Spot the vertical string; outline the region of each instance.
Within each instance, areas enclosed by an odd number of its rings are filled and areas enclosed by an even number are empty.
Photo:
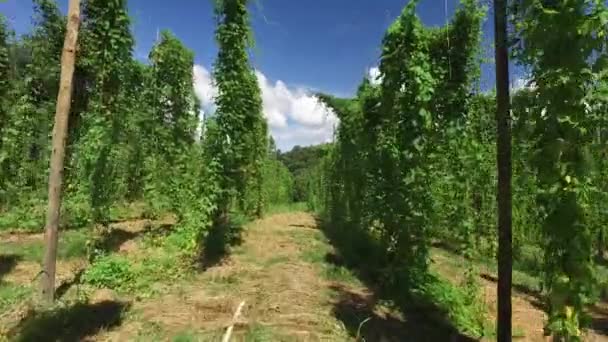
[[[451,63],[450,44],[450,36],[449,38],[450,29],[448,19],[448,0],[444,0],[444,9],[445,17],[446,37],[448,49],[448,60],[449,76],[450,81],[452,77]]]

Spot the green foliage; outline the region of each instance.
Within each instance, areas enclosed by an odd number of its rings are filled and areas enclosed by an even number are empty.
[[[479,46],[481,39],[481,24],[486,10],[475,1],[464,1],[448,25],[442,28],[425,28],[415,14],[416,2],[412,0],[389,28],[383,40],[380,64],[381,83],[377,86],[364,79],[355,99],[347,100],[322,95],[322,100],[333,109],[340,121],[334,146],[317,168],[311,180],[312,187],[311,206],[314,210],[321,209],[331,223],[343,230],[338,236],[351,236],[353,244],[361,249],[375,251],[364,253],[363,264],[377,265],[373,275],[383,286],[394,291],[422,292],[433,302],[446,305],[450,317],[457,322],[458,327],[471,334],[482,335],[482,309],[473,309],[478,303],[473,267],[469,267],[465,295],[457,294],[436,282],[428,272],[430,238],[441,236],[459,242],[459,250],[470,259],[474,250],[474,232],[488,229],[493,223],[484,211],[492,206],[491,192],[493,176],[491,158],[493,151],[486,131],[487,123],[477,121],[487,113],[472,113],[476,106],[485,106],[486,98],[474,95],[474,84],[479,74]],[[484,168],[478,169],[480,161],[484,161]]]
[[[58,258],[63,260],[86,257],[87,253],[87,232],[83,231],[72,230],[64,232],[60,238],[58,248]],[[42,259],[44,248],[42,240],[26,240],[24,241],[18,240],[14,241],[0,242],[0,248],[3,254],[10,255],[14,255],[25,261],[38,262]]]
[[[0,309],[4,312],[16,304],[22,302],[28,298],[31,294],[32,290],[30,287],[10,284],[0,282]]]
[[[8,41],[12,34],[2,19],[0,25],[0,55],[3,81],[7,81],[0,91],[0,160],[0,206],[12,208],[17,207],[26,207],[31,200],[30,196],[21,196],[23,193],[40,197],[46,187],[51,125],[59,81],[59,61],[63,44],[64,21],[55,2],[46,0],[34,1],[34,20],[37,26],[33,33],[24,37],[19,41]],[[25,202],[21,204],[20,197],[25,197]],[[31,170],[42,170],[35,173]]]
[[[440,309],[444,311],[449,320],[461,331],[470,336],[480,337],[486,335],[489,329],[486,325],[485,314],[485,308],[482,302],[474,296],[472,296],[461,288],[435,276],[432,280],[423,285],[420,289],[415,291],[415,295],[420,301],[429,300],[436,304]]]
[[[604,90],[607,72],[606,55],[607,40],[606,21],[608,10],[605,3],[598,1],[570,0],[548,3],[540,1],[525,1],[514,8],[514,24],[517,36],[514,52],[517,61],[528,68],[535,86],[530,91],[535,104],[529,114],[534,139],[529,160],[536,173],[536,200],[544,247],[544,287],[549,292],[547,333],[567,340],[580,340],[585,318],[585,307],[593,301],[596,279],[593,260],[593,244],[599,233],[596,224],[589,220],[592,214],[602,210],[590,200],[603,183],[594,171],[593,159],[602,160],[603,156],[592,149],[602,144],[603,128],[601,122],[605,116],[603,109],[606,99]],[[554,34],[549,37],[543,34],[550,27]]]
[[[267,131],[266,122],[262,116],[262,100],[256,76],[249,63],[247,52],[251,42],[251,35],[247,10],[247,0],[224,0],[216,2],[216,19],[217,23],[216,38],[219,48],[218,56],[214,66],[214,76],[218,89],[218,95],[215,100],[217,106],[216,117],[218,130],[214,144],[214,153],[218,158],[221,167],[220,174],[221,191],[217,216],[226,216],[231,207],[235,205],[249,215],[261,216],[265,202],[263,188],[263,166],[267,153]]]
[[[125,98],[126,89],[124,81],[128,74],[128,68],[131,62],[131,53],[134,42],[130,32],[130,20],[127,13],[126,0],[114,0],[109,2],[96,0],[86,0],[83,5],[82,44],[83,48],[80,64],[87,70],[91,86],[89,97],[81,117],[81,129],[83,133],[78,142],[74,157],[78,184],[77,191],[86,194],[90,199],[93,221],[106,224],[109,219],[109,205],[126,194],[126,187],[121,169],[128,159],[127,151],[124,139],[125,125],[129,120],[119,113],[126,103]]]
[[[150,106],[152,115],[142,119],[143,136],[151,137],[141,144],[144,156],[143,171],[145,175],[144,198],[152,213],[175,212],[179,220],[177,232],[172,240],[180,246],[186,254],[193,255],[211,221],[210,216],[215,207],[215,197],[218,190],[215,172],[216,166],[214,160],[205,156],[199,145],[195,143],[195,133],[198,126],[198,110],[192,86],[193,53],[189,50],[169,32],[163,32],[159,41],[150,54],[152,64],[149,91],[151,97]]]
[[[99,288],[120,289],[124,289],[134,283],[135,275],[130,262],[126,258],[118,256],[102,256],[95,261],[86,271],[83,276],[83,281]]]
[[[264,197],[269,206],[272,206],[290,203],[293,197],[294,183],[292,175],[283,163],[275,158],[274,156],[269,156],[264,163],[262,172],[263,174],[263,183]]]
[[[494,257],[497,242],[495,237],[496,205],[494,94],[477,94],[475,84],[479,76],[479,43],[484,9],[474,1],[463,1],[449,25],[441,28],[425,29],[415,15],[415,2],[411,2],[388,30],[383,42],[380,85],[363,82],[355,99],[350,100],[322,97],[340,119],[336,142],[312,173],[309,205],[342,230],[341,237],[351,235],[352,245],[379,246],[380,254],[366,253],[369,263],[388,267],[373,273],[383,284],[410,285],[415,292],[425,288],[433,301],[461,308],[448,315],[467,331],[482,332],[480,325],[466,323],[458,318],[457,311],[468,312],[467,317],[475,317],[476,271],[472,259]],[[606,198],[605,152],[606,148],[605,84],[606,14],[605,3],[581,1],[558,1],[551,4],[533,0],[516,3],[514,10],[514,56],[530,71],[531,87],[516,92],[513,98],[514,162],[514,265],[533,275],[543,270],[549,317],[548,331],[558,337],[571,339],[580,336],[580,325],[586,321],[584,309],[595,296],[594,254],[604,259]],[[431,240],[439,240],[462,255],[468,263],[464,281],[464,296],[454,295],[459,300],[440,297],[454,292],[439,285],[434,291],[432,278],[427,277],[428,247]],[[554,26],[559,33],[547,40],[546,31]],[[545,251],[544,262],[535,257],[541,249]],[[463,309],[461,297],[473,306]]]
[[[293,149],[287,152],[278,152],[278,159],[284,163],[293,176],[294,187],[293,192],[293,201],[297,202],[306,201],[309,197],[309,180],[312,176],[313,170],[320,162],[328,150],[326,145],[319,145],[304,147],[296,145]]]

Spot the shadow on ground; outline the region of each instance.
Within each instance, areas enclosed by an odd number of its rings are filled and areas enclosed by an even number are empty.
[[[289,227],[300,228],[315,229],[316,231],[317,227],[315,225],[299,224],[290,224],[288,225]]]
[[[590,329],[594,331],[598,334],[608,336],[608,303],[600,303],[595,306],[591,308],[591,322]]]
[[[111,301],[106,301],[94,304],[80,303],[68,307],[42,312],[31,311],[10,334],[11,340],[18,341],[78,341],[85,340],[86,337],[94,335],[102,329],[107,329],[118,326],[122,323],[122,314],[129,307],[126,303]]]
[[[83,268],[78,271],[72,278],[62,283],[56,290],[55,295],[57,299],[59,299],[63,297],[68,291],[70,289],[75,285],[77,285],[81,283],[82,277],[85,273],[85,269]]]
[[[372,294],[359,293],[351,289],[335,285],[331,287],[337,297],[333,310],[334,316],[342,322],[351,336],[357,340],[374,341],[475,341],[477,340],[461,334],[449,321],[438,307],[422,298],[409,293],[407,289],[390,289],[383,285],[383,271],[381,265],[385,265],[384,254],[380,246],[374,244],[373,240],[361,232],[349,230],[347,234],[329,226],[319,219],[318,224],[337,252],[326,254],[325,261],[338,266],[343,266],[351,270],[366,286]],[[378,310],[377,302],[387,300],[395,304],[397,315],[386,310]]]
[[[530,297],[527,301],[533,306],[540,310],[545,310],[546,308],[540,291],[531,288],[527,286],[521,284],[513,283],[511,288],[516,291],[526,295]],[[490,274],[482,273],[480,277],[491,282],[496,283],[498,282],[498,278]]]
[[[375,308],[377,303],[373,296],[359,293],[341,286],[332,286],[331,289],[337,294],[338,299],[334,305],[333,312],[334,316],[342,322],[350,335],[358,341],[457,341],[476,341],[476,340],[460,334],[447,322],[439,319],[429,320],[427,311],[411,310],[403,313],[404,318],[389,312],[379,312]]]
[[[18,262],[22,260],[22,256],[13,254],[2,254],[4,255],[0,255],[0,281],[2,281],[3,277],[7,274],[11,272],[16,266]]]
[[[166,235],[170,232],[173,225],[171,224],[153,224],[149,222],[144,225],[143,229],[131,231],[117,226],[111,226],[102,231],[96,239],[94,244],[94,248],[108,252],[115,252],[119,250],[123,244],[129,241],[145,235],[159,236]]]
[[[212,226],[203,240],[200,247],[199,258],[199,268],[203,271],[221,263],[229,254],[231,247],[240,245],[243,242],[242,235],[244,223],[240,218],[223,223],[217,223]]]
[[[109,252],[114,252],[118,250],[122,244],[130,240],[134,239],[144,232],[133,232],[127,231],[120,229],[112,229],[107,232],[103,234],[101,238],[98,242],[98,246],[103,250]]]

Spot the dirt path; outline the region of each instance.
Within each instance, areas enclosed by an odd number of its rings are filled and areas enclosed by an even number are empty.
[[[246,302],[235,327],[234,341],[353,341],[359,335],[370,341],[439,340],[460,340],[430,329],[425,317],[410,316],[406,317],[381,304],[371,289],[362,284],[351,272],[330,260],[337,255],[309,213],[287,213],[274,215],[246,225],[241,245],[234,248],[228,258],[196,276],[193,281],[175,286],[174,290],[160,297],[134,303],[127,318],[121,326],[97,336],[96,340],[118,341],[140,339],[194,341],[219,341],[227,326],[231,325],[234,312],[241,302]],[[515,333],[521,336],[519,341],[546,341],[541,332],[545,316],[536,297],[514,290],[513,304]],[[492,320],[496,305],[495,284],[492,279],[482,278],[480,282],[488,311],[488,319]],[[454,278],[449,272],[462,273],[452,266],[453,262],[435,256],[441,273],[449,279]],[[596,334],[589,334],[586,341],[604,341],[608,339]]]
[[[151,329],[157,329],[159,338],[189,336],[186,340],[205,341],[217,341],[231,322],[235,310],[241,301],[246,303],[235,326],[234,335],[236,341],[341,341],[349,339],[349,334],[343,323],[335,317],[333,311],[336,293],[334,289],[337,285],[357,291],[365,292],[353,279],[343,283],[323,278],[324,271],[317,261],[322,261],[329,247],[311,215],[303,213],[288,213],[275,215],[249,224],[245,229],[242,244],[234,248],[227,259],[203,272],[193,281],[175,289],[159,298],[135,303],[131,309],[132,317],[121,326],[98,337],[102,340],[128,340],[149,335]]]
[[[109,299],[112,304],[116,299],[128,303],[128,311],[121,307],[102,307],[93,305],[90,314],[97,317],[107,309],[107,317],[115,317],[104,323],[100,331],[83,332],[79,335],[88,341],[219,341],[228,326],[233,323],[233,314],[241,302],[245,303],[241,314],[234,327],[233,341],[355,341],[359,335],[367,341],[389,342],[410,340],[419,341],[433,340],[460,341],[455,335],[430,321],[423,312],[401,314],[390,308],[390,302],[381,300],[349,270],[341,265],[340,258],[309,213],[296,212],[273,215],[245,226],[241,244],[232,248],[229,256],[218,264],[174,281],[167,280],[155,285],[163,290],[148,297],[133,292],[124,298],[116,298],[112,291],[102,299],[92,297],[93,303]],[[513,305],[515,333],[521,334],[520,341],[543,341],[542,328],[545,316],[534,296],[514,289]],[[126,224],[117,226],[118,236],[113,251],[137,259],[154,252],[134,236],[144,232],[148,222],[132,221]],[[462,266],[455,257],[437,252],[433,254],[436,270],[444,276],[455,281],[462,275]],[[492,320],[496,304],[494,279],[490,275],[480,281],[487,308],[488,320]],[[31,278],[31,269],[20,270],[31,263],[23,261],[5,275],[5,281],[16,281]],[[586,341],[608,341],[605,336],[593,333],[587,336]],[[68,273],[71,264],[64,262]]]

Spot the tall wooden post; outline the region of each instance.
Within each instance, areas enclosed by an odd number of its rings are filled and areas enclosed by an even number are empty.
[[[56,108],[55,120],[52,139],[52,153],[50,161],[50,168],[48,198],[48,207],[45,231],[45,250],[41,283],[42,299],[48,303],[53,303],[55,292],[55,279],[59,221],[60,215],[62,186],[65,150],[65,143],[67,136],[68,121],[71,103],[73,73],[75,68],[76,50],[80,21],[80,0],[70,0],[69,4],[66,33],[61,60],[61,76]]]
[[[497,105],[496,117],[497,131],[498,207],[498,277],[497,292],[498,302],[497,325],[497,342],[503,342],[512,341],[512,327],[511,323],[512,315],[511,293],[512,281],[512,194],[511,189],[512,167],[510,107],[507,29],[507,0],[494,0],[495,42],[496,75]]]

